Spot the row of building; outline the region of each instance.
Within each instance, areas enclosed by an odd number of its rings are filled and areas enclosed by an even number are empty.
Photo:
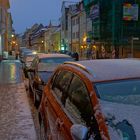
[[[23,36],[22,46],[26,46],[33,49],[40,51],[50,52],[63,50],[64,51],[78,52],[81,57],[87,57],[91,56],[94,58],[113,58],[117,57],[121,58],[126,57],[140,57],[140,19],[139,21],[140,9],[139,10],[140,1],[138,0],[95,0],[82,0],[78,2],[67,1],[63,1],[61,9],[61,16],[59,20],[59,24],[53,26],[51,22],[48,26],[44,26],[41,24],[37,24],[33,25],[30,29],[27,29]]]
[[[0,61],[4,56],[5,58],[4,54],[5,56],[5,52],[7,52],[12,48],[10,48],[12,41],[11,43],[12,39],[13,30],[12,26],[13,22],[11,14],[9,11],[10,5],[9,0],[0,0]]]

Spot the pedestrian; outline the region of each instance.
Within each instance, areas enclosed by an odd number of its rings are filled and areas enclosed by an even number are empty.
[[[15,59],[18,59],[19,53],[17,50],[16,53]]]
[[[79,54],[76,52],[74,52],[72,56],[75,60],[76,61],[80,60],[79,59]]]

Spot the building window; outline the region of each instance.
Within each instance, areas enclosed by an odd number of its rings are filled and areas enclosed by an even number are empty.
[[[72,39],[75,39],[75,33],[72,33]]]
[[[75,19],[72,19],[72,24],[74,27],[75,23]]]
[[[2,20],[2,8],[0,8],[0,23]]]
[[[76,32],[76,38],[79,38],[79,32]]]
[[[79,18],[76,18],[76,24],[79,24]]]

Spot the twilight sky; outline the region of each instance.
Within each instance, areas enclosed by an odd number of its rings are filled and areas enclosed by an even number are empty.
[[[38,24],[42,23],[44,25],[48,25],[51,19],[53,24],[58,23],[58,20],[61,14],[61,5],[63,0],[10,0],[10,11],[12,15],[13,21],[13,26],[16,32],[16,33],[20,33],[24,32],[26,28],[30,28],[33,24],[38,23]],[[69,1],[81,1],[79,0],[66,0]]]

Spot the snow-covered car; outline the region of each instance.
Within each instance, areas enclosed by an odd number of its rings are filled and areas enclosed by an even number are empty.
[[[99,60],[89,60],[74,62],[68,62],[58,67],[51,78],[46,86],[45,86],[43,95],[39,109],[39,117],[41,137],[49,138],[53,140],[56,138],[63,140],[124,140],[140,140],[140,60],[114,59],[101,59]]]
[[[39,106],[42,95],[43,90],[44,86],[47,82],[58,65],[59,65],[67,61],[74,61],[73,58],[67,55],[63,54],[52,54],[38,53],[34,58],[30,66],[27,71],[28,71],[29,85],[31,90],[33,94],[34,100],[34,104],[37,108]]]

